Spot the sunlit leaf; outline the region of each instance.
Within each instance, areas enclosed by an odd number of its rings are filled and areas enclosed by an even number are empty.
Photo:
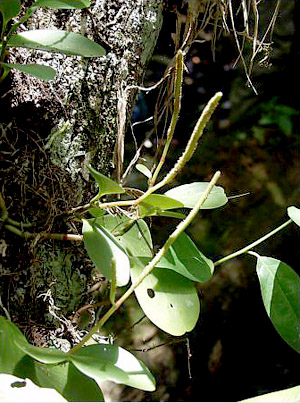
[[[0,12],[2,15],[2,34],[3,34],[6,28],[8,22],[14,17],[19,14],[21,8],[21,4],[20,0],[1,0],[0,3]]]
[[[124,286],[128,283],[130,266],[129,259],[118,241],[108,230],[96,223],[94,219],[87,220],[83,219],[83,230],[82,230],[85,247],[91,259],[100,272],[111,282],[116,274],[116,286]],[[111,263],[113,258],[115,262],[115,274],[114,271],[114,265]]]
[[[300,400],[300,386],[296,386],[290,388],[278,391],[265,394],[261,395],[251,398],[240,401],[242,402],[267,402],[271,403],[292,402],[299,402]]]
[[[96,170],[90,165],[87,166],[89,170],[99,187],[99,191],[97,197],[98,198],[102,197],[103,195],[112,194],[120,194],[125,192],[124,188],[120,185],[109,178],[105,176]]]
[[[49,364],[56,364],[67,360],[68,357],[66,353],[65,353],[60,350],[47,348],[37,347],[32,345],[28,343],[24,344],[25,343],[18,343],[18,341],[15,341],[16,345],[26,354],[42,363]]]
[[[33,6],[38,7],[49,7],[57,9],[80,9],[90,7],[91,3],[91,0],[40,0],[36,0],[36,1],[33,5]]]
[[[173,209],[180,208],[184,207],[183,203],[179,201],[165,195],[155,194],[150,194],[149,196],[145,198],[141,204],[146,204],[157,208],[163,210]]]
[[[47,388],[41,388],[33,383],[30,379],[24,379],[16,377],[12,375],[4,374],[0,374],[0,401],[3,402],[50,402],[48,401],[62,402],[66,401],[62,396],[53,389]]]
[[[199,250],[191,239],[186,233],[182,233],[168,250],[166,254],[155,267],[170,269],[193,281],[200,282],[206,281],[210,279],[214,270],[214,266],[212,261],[204,256],[204,254]],[[146,265],[150,259],[140,258],[139,259]]]
[[[196,289],[192,283],[186,278],[171,270],[159,268],[155,268],[143,281],[135,290],[136,296],[141,307],[148,318],[158,327],[171,335],[178,336],[182,335],[192,330],[196,326],[200,311],[200,304]],[[143,270],[144,265],[136,259],[132,259],[132,263],[131,272],[132,282],[134,282]]]
[[[293,222],[299,226],[300,226],[300,209],[294,206],[291,206],[287,208],[287,212],[289,217],[291,218]]]
[[[142,220],[134,221],[125,216],[115,216],[107,215],[99,219],[98,218],[96,222],[108,229],[118,240],[123,247],[131,256],[147,256],[152,257],[153,247],[150,231],[146,222]]]
[[[171,189],[166,192],[165,195],[172,198],[177,200],[182,203],[185,207],[189,208],[193,208],[199,200],[205,191],[209,183],[205,182],[195,182],[188,184],[182,185]],[[200,209],[211,209],[220,207],[226,204],[228,200],[223,188],[219,186],[214,186],[208,197]]]
[[[105,344],[98,344],[96,345],[88,346],[80,349],[79,351],[71,355],[70,358],[74,364],[79,370],[97,381],[111,380],[115,382],[125,384],[140,389],[148,391],[155,391],[155,380],[150,372],[143,362],[139,360],[126,350],[115,345]]]
[[[265,308],[271,320],[273,325],[282,338],[295,350],[300,352],[300,278],[288,265],[276,259],[270,257],[260,256],[257,259],[257,266],[256,268],[260,284],[262,296]]]
[[[56,52],[71,55],[76,55],[86,57],[98,57],[103,55],[106,53],[105,49],[98,44],[79,34],[60,30],[46,30],[31,30],[17,34],[11,37],[8,42],[8,46],[13,47],[21,47],[46,51],[51,52]]]
[[[10,69],[15,69],[36,77],[45,81],[49,81],[54,79],[56,72],[54,69],[48,66],[36,64],[18,64],[0,63],[1,65]]]
[[[152,174],[150,170],[145,165],[141,164],[136,164],[136,169],[149,179],[152,178]]]

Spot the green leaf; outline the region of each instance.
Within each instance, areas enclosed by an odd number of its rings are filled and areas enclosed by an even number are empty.
[[[8,22],[14,17],[19,14],[21,8],[21,4],[20,0],[1,0],[0,3],[0,11],[2,15],[2,30],[1,34],[3,34],[6,28]]]
[[[28,343],[24,344],[25,343],[18,343],[18,341],[15,341],[16,345],[26,354],[38,361],[47,364],[55,364],[63,362],[67,360],[68,358],[67,354],[58,349],[54,349],[38,347],[32,345]]]
[[[276,259],[270,257],[258,256],[256,268],[259,280],[263,300],[265,308],[271,320],[273,325],[282,338],[294,349],[300,353],[300,278],[288,265]]]
[[[291,402],[299,402],[300,400],[300,387],[299,385],[297,386],[282,390],[261,395],[251,398],[240,401],[242,402],[268,402],[272,403]]]
[[[0,316],[0,372],[3,373],[13,374],[20,375],[14,372],[19,362],[21,361],[25,354],[16,344],[27,345],[28,343],[26,339],[20,330],[11,322],[4,318],[5,317]]]
[[[172,198],[177,200],[182,203],[183,203],[184,207],[193,208],[207,188],[208,184],[207,182],[196,182],[188,184],[182,185],[171,189],[166,192],[165,195]],[[220,207],[226,204],[228,200],[223,188],[219,186],[214,186],[212,190],[207,199],[202,206],[201,209],[211,209]]]
[[[296,225],[300,226],[300,209],[294,206],[291,206],[287,208],[287,211],[288,215]]]
[[[107,213],[103,210],[95,207],[96,208],[89,208],[88,210],[91,215],[96,218],[100,217],[106,214]]]
[[[71,363],[65,362],[61,364],[52,365],[39,363],[23,351],[31,352],[29,354],[48,360],[47,353],[42,349],[30,345],[17,326],[0,315],[0,372],[14,375],[23,378],[29,378],[37,385],[41,387],[54,389],[69,401],[104,401],[101,390],[94,381],[78,371]],[[47,349],[51,351],[50,355],[59,354],[60,351]],[[43,350],[43,355],[39,351]]]
[[[154,194],[150,194],[149,196],[144,199],[142,203],[140,203],[141,205],[145,204],[156,207],[157,208],[161,210],[175,209],[184,207],[183,203],[170,197],[164,196],[166,195]]]
[[[148,167],[142,164],[136,164],[135,168],[145,176],[150,179],[152,178],[152,174],[150,170],[149,171]]]
[[[10,69],[15,69],[36,77],[45,81],[49,81],[54,79],[56,72],[54,69],[48,66],[36,64],[18,64],[0,63],[1,65]]]
[[[46,51],[51,52],[56,52],[69,55],[76,55],[86,57],[98,57],[103,55],[107,52],[100,45],[79,34],[60,30],[32,30],[13,35],[8,42],[8,46],[13,47],[21,47]]]
[[[112,281],[116,274],[116,286],[124,286],[128,283],[130,267],[129,259],[118,241],[108,230],[96,223],[94,219],[87,220],[83,219],[83,230],[82,230],[85,247],[91,259],[100,272],[108,279]],[[112,259],[115,259],[115,274],[114,272],[114,268],[112,264]]]
[[[96,198],[98,199],[104,195],[111,194],[120,194],[125,192],[124,188],[109,178],[105,176],[96,170],[90,165],[88,165],[88,168],[93,177],[97,183],[99,187],[99,191],[97,196]]]
[[[193,281],[200,282],[206,281],[210,279],[214,270],[214,266],[212,261],[204,256],[204,254],[199,250],[191,239],[186,233],[182,233],[168,250],[166,254],[159,262],[156,267],[168,269],[172,270]],[[140,257],[139,258],[145,265],[151,260]]]
[[[91,0],[42,0],[38,0],[32,5],[35,7],[49,7],[57,9],[81,9],[86,8],[91,6]]]
[[[200,311],[200,304],[196,289],[190,281],[173,271],[167,269],[155,268],[143,281],[135,290],[136,296],[141,307],[146,315],[157,327],[170,334],[176,336],[182,335],[192,330],[196,326]],[[131,275],[133,283],[141,273],[144,267],[139,260],[132,258]]]
[[[153,246],[150,231],[145,221],[141,220],[135,221],[130,220],[127,216],[115,216],[107,215],[96,220],[99,225],[103,226],[111,232],[117,239],[126,251],[132,256],[148,256],[152,258],[153,252]]]
[[[81,372],[74,366],[72,362],[66,362],[54,365],[44,364],[36,362],[35,365],[35,378],[33,381],[40,386],[50,388],[57,390],[63,397],[69,401],[88,402],[103,402],[104,398],[101,389],[95,381]]]
[[[108,344],[98,344],[81,348],[79,351],[71,355],[70,358],[75,366],[83,373],[98,381],[110,380],[115,382],[125,384],[140,389],[148,391],[155,391],[155,381],[151,373],[143,362],[134,357],[131,353],[120,347]]]

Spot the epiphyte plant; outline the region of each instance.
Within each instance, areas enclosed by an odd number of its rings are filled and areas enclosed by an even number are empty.
[[[171,170],[157,182],[170,148],[181,105],[181,92],[183,73],[184,54],[180,49],[176,56],[174,72],[174,110],[171,120],[164,149],[158,164],[152,171],[141,165],[137,168],[149,178],[146,192],[126,188],[89,166],[90,173],[98,185],[98,192],[88,204],[74,208],[70,213],[80,214],[82,221],[82,236],[58,234],[41,234],[46,238],[58,239],[83,240],[88,254],[96,267],[110,282],[110,307],[83,338],[67,352],[49,348],[42,348],[31,345],[16,326],[10,321],[9,312],[5,310],[7,318],[0,317],[0,372],[30,379],[39,386],[56,389],[66,400],[104,401],[98,381],[111,380],[148,391],[155,391],[155,379],[143,363],[126,350],[114,344],[87,344],[92,338],[129,297],[133,292],[147,317],[157,326],[173,336],[180,336],[194,329],[200,313],[200,303],[194,283],[206,281],[212,277],[215,267],[244,253],[248,253],[257,259],[257,272],[266,311],[278,333],[295,350],[300,352],[299,339],[299,276],[286,264],[276,259],[259,255],[251,249],[293,222],[300,226],[300,210],[293,206],[288,208],[289,220],[263,237],[238,251],[215,262],[202,253],[185,231],[201,209],[213,209],[225,205],[228,199],[223,188],[216,185],[221,173],[216,171],[209,183],[196,182],[174,187],[163,193],[156,193],[175,179],[191,158],[207,123],[222,97],[220,92],[215,94],[204,109],[181,156]],[[1,58],[5,53],[7,47],[22,46],[51,51],[59,51],[45,42],[39,44],[31,37],[13,35],[18,26],[7,28],[8,22],[18,14],[20,2],[12,1],[13,11],[9,11],[8,2],[1,3],[3,24]],[[151,234],[146,219],[154,215],[172,217],[181,221],[156,254],[154,253]],[[33,235],[14,227],[1,196],[2,219],[6,229],[29,239]],[[116,287],[126,287],[131,279],[131,284],[116,301]],[[10,67],[3,58],[1,62],[6,75],[7,69],[16,68],[21,70],[20,66]],[[52,1],[51,5],[70,6],[70,1]],[[102,201],[103,196],[118,195],[115,201]],[[38,0],[33,6],[49,6],[49,1]],[[176,209],[191,209],[187,216]],[[134,199],[126,197],[137,193],[138,197]],[[68,53],[66,47],[59,52]]]

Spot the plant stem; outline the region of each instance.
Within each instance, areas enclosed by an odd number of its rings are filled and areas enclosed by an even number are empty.
[[[207,198],[209,194],[218,180],[221,172],[217,171],[211,180],[202,196],[194,207],[187,216],[176,228],[159,251],[149,263],[145,267],[134,283],[127,290],[115,303],[102,317],[98,322],[82,340],[68,352],[70,354],[74,353],[80,349],[106,322],[118,309],[127,299],[133,292],[151,272],[155,267],[162,257],[165,255],[169,248],[175,241],[182,232],[187,228],[198,213],[201,207]]]
[[[33,233],[26,231],[22,231],[14,226],[7,223],[4,227],[11,232],[23,238],[28,239],[32,239],[38,237],[44,239],[50,239],[64,241],[64,240],[71,241],[82,242],[83,238],[83,236],[82,235],[70,234],[50,233],[44,232],[37,233]]]
[[[164,163],[172,140],[181,107],[182,88],[183,76],[183,68],[184,62],[183,57],[183,53],[180,49],[176,54],[175,69],[174,97],[174,110],[171,119],[170,125],[168,129],[166,143],[163,150],[159,163],[154,172],[152,177],[149,181],[149,186],[151,187],[154,185],[160,171]]]
[[[281,230],[293,222],[290,218],[289,220],[257,240],[252,243],[249,245],[231,254],[222,258],[214,263],[214,266],[217,266],[225,262],[242,254],[246,253],[251,249],[257,245],[261,243]]]

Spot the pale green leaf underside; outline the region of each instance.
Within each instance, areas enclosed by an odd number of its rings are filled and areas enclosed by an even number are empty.
[[[85,247],[91,259],[100,272],[108,279],[111,281],[116,277],[116,286],[125,286],[129,280],[130,263],[128,258],[122,247],[118,241],[108,230],[96,223],[94,219],[87,220],[83,219],[83,230],[82,230]],[[114,267],[112,263],[113,258],[115,261],[115,273],[114,271]]]
[[[205,191],[208,185],[208,182],[196,182],[188,184],[182,185],[171,189],[166,192],[165,195],[174,199],[182,203],[184,207],[189,208],[193,208],[199,200]],[[202,206],[201,209],[211,209],[220,207],[226,204],[228,200],[223,188],[219,186],[214,186],[207,199]]]
[[[32,30],[20,33],[11,37],[8,42],[8,46],[13,47],[22,47],[52,52],[56,52],[71,55],[76,55],[86,57],[98,57],[103,55],[107,52],[98,44],[79,34],[60,30],[42,30]]]
[[[259,256],[257,262],[256,268],[260,284],[262,296],[265,308],[271,320],[273,325],[283,339],[296,351],[300,352],[300,280],[298,275],[286,264],[276,259],[269,257]]]
[[[300,227],[300,209],[294,206],[291,206],[287,208],[287,211],[288,215],[292,220],[292,221]]]
[[[18,341],[16,341],[16,345],[26,354],[33,358],[42,363],[49,364],[57,364],[66,361],[68,358],[67,354],[61,351],[61,350],[46,348],[37,347],[30,344],[26,342],[27,343],[18,343]]]
[[[142,164],[136,164],[135,168],[145,176],[150,179],[152,177],[152,173],[151,172],[148,168],[148,167]]]
[[[38,0],[33,4],[33,6],[38,7],[48,7],[58,9],[80,9],[90,7],[92,1],[88,0]]]
[[[152,257],[153,253],[153,246],[150,231],[146,222],[142,220],[138,220],[137,222],[132,222],[128,217],[124,216],[115,216],[107,215],[97,219],[96,223],[103,226],[111,232],[115,236],[126,251],[132,256],[147,256]]]
[[[120,194],[125,192],[124,188],[120,185],[96,170],[90,165],[88,165],[88,168],[91,174],[98,185],[99,189],[97,197],[98,198],[102,197],[103,195],[114,194]]]
[[[24,73],[34,76],[45,81],[49,81],[54,79],[56,72],[54,69],[48,66],[36,64],[17,64],[1,63],[1,65],[10,69],[15,69],[23,72]]]
[[[242,402],[267,402],[271,403],[292,402],[299,402],[300,400],[300,387],[299,385],[294,387],[278,391],[265,394],[251,398],[240,401]]]
[[[120,383],[140,389],[148,391],[155,391],[155,380],[151,373],[141,360],[139,360],[126,350],[115,345],[105,344],[99,344],[82,348],[71,356],[71,359],[74,365],[81,371],[88,376],[92,378],[97,382],[100,381],[109,380]]]
[[[136,296],[141,307],[146,315],[157,327],[170,334],[176,336],[182,335],[192,330],[196,326],[200,311],[200,304],[196,289],[190,281],[173,271],[159,268],[155,268],[143,281],[135,290]],[[137,278],[145,267],[136,259],[132,259],[131,276],[133,283]]]

